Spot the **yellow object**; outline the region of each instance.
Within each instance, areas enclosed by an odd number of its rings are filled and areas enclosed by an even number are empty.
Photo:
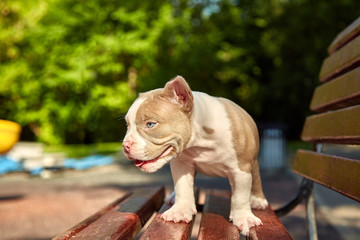
[[[6,120],[1,120],[0,118],[0,154],[8,152],[19,139],[20,134],[21,130],[21,126],[18,123]]]

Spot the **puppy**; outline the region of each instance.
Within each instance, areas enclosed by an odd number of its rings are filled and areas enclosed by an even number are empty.
[[[125,118],[127,123],[127,132],[123,142],[123,150],[126,157],[130,160],[143,172],[150,173],[157,171],[169,162],[174,183],[175,197],[175,204],[161,216],[165,221],[182,222],[191,222],[193,214],[197,214],[193,189],[195,172],[199,172],[208,175],[228,178],[232,190],[230,219],[243,235],[249,235],[249,228],[262,224],[261,220],[251,212],[251,208],[264,209],[269,205],[263,194],[257,159],[259,147],[259,137],[256,125],[248,113],[240,107],[228,99],[213,97],[201,92],[191,91],[187,83],[180,75],[168,82],[164,88],[141,93],[130,108]]]

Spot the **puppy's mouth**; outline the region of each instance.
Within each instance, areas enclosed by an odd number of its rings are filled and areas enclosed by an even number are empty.
[[[140,168],[148,164],[154,163],[160,159],[164,157],[165,157],[170,154],[173,148],[173,146],[170,146],[166,148],[160,155],[155,158],[151,160],[135,160],[135,167],[136,165],[139,169]]]

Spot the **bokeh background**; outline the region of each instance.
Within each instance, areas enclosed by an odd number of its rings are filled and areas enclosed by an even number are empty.
[[[123,118],[138,93],[160,87],[177,75],[183,75],[193,90],[206,92],[213,95],[229,98],[243,107],[253,116],[259,127],[261,136],[260,163],[265,194],[274,209],[286,204],[297,192],[299,179],[288,170],[297,148],[313,148],[299,141],[304,118],[310,114],[309,105],[323,60],[327,55],[327,48],[336,35],[360,15],[360,0],[354,0],[114,0],[0,0],[0,118],[17,122],[22,126],[21,141],[8,153],[0,156],[0,238],[7,240],[38,240],[49,239],[68,229],[132,189],[142,187],[166,186],[167,194],[173,189],[169,165],[152,175],[143,174],[121,154],[121,142],[127,129]],[[317,218],[319,239],[336,240],[354,240],[360,236],[360,206],[316,184]],[[281,220],[295,240],[306,240],[305,208],[303,203]],[[207,188],[231,189],[226,179],[211,178],[198,174],[195,184],[201,188],[204,194]],[[199,217],[197,218],[191,239],[196,239]]]
[[[229,98],[245,108],[258,122],[279,122],[286,125],[288,138],[298,139],[305,116],[309,114],[308,108],[321,64],[326,54],[327,47],[338,33],[360,15],[360,2],[356,0],[321,1],[303,0],[175,0],[167,1],[153,0],[149,1],[139,0],[124,1],[112,0],[1,0],[0,5],[0,118],[19,122],[23,127],[21,140],[36,141],[52,145],[81,143],[116,142],[124,138],[125,126],[122,117],[139,92],[161,87],[174,76],[181,75],[186,78],[193,90],[202,91],[215,95]]]

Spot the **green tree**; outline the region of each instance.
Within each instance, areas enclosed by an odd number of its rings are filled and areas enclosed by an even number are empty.
[[[257,121],[274,121],[288,124],[294,137],[298,134],[304,119],[308,112],[308,107],[322,61],[326,54],[326,48],[338,32],[358,17],[360,2],[353,0],[340,1],[282,0],[216,0],[128,1],[106,0],[36,0],[32,1],[4,0],[0,2],[0,117],[18,121],[24,126],[25,132],[31,132],[38,140],[48,143],[82,143],[121,140],[126,126],[118,118],[125,113],[139,92],[161,87],[173,77],[181,73],[188,81],[193,89],[232,99],[252,114]]]
[[[118,1],[88,1],[54,1],[39,1],[30,7],[21,2],[6,2],[4,7],[8,9],[10,15],[17,15],[19,20],[10,22],[8,27],[14,31],[20,20],[26,22],[27,18],[32,19],[43,8],[41,16],[24,30],[22,38],[10,46],[6,46],[8,53],[13,48],[19,49],[13,59],[6,58],[2,59],[1,74],[2,83],[1,96],[5,101],[2,110],[6,116],[30,127],[33,133],[42,141],[49,143],[65,143],[99,141],[120,140],[121,136],[117,135],[123,128],[117,120],[121,113],[125,113],[135,96],[136,81],[157,65],[153,58],[157,51],[155,42],[164,27],[171,23],[172,14],[170,4],[164,4],[155,9],[154,5],[148,4],[141,9],[137,9],[130,3],[118,4]]]

